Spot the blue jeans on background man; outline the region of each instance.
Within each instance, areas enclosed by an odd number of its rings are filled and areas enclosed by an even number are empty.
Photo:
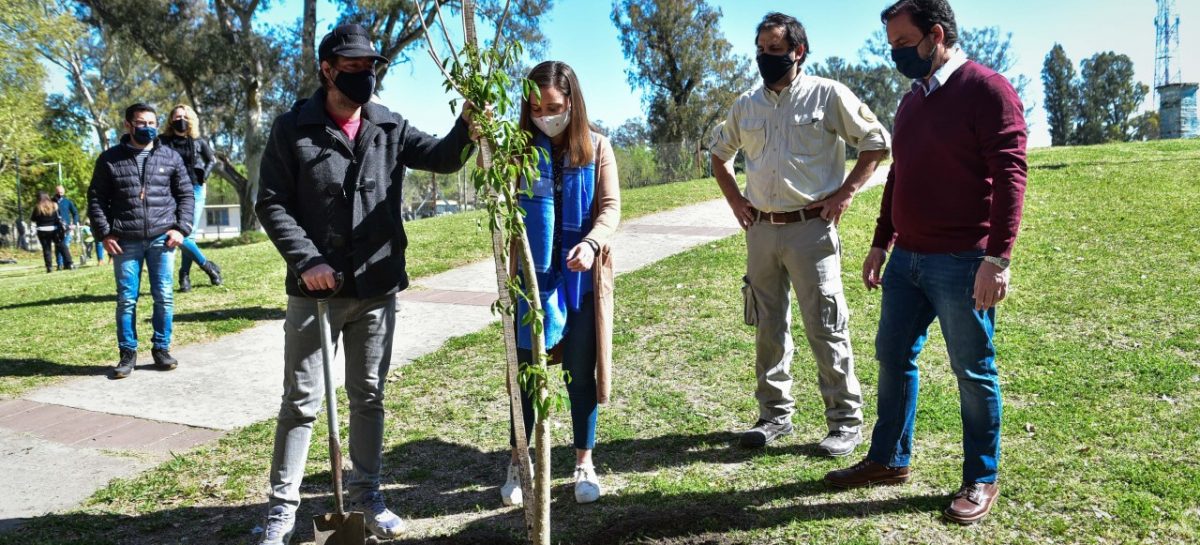
[[[952,370],[957,378],[963,433],[963,483],[992,483],[996,481],[1000,451],[1001,412],[1002,404],[993,343],[995,308],[979,311],[974,310],[973,288],[975,276],[983,256],[982,250],[947,254],[919,254],[896,247],[887,263],[882,282],[882,305],[876,348],[880,368],[878,386],[878,415],[868,459],[893,468],[909,466],[919,385],[917,359],[928,337],[928,328],[934,318],[938,319],[946,345]]]
[[[56,252],[57,268],[62,269],[66,265],[69,269],[73,264],[69,254],[69,250],[72,239],[72,234],[70,229],[66,229],[61,245],[62,246],[57,246]]]
[[[190,233],[184,240],[182,246],[183,249],[180,268],[181,274],[189,274],[193,261],[199,266],[203,266],[207,263],[207,259],[203,254],[197,245],[194,238],[196,231],[204,212],[205,202],[205,185],[201,184],[193,184],[194,193],[193,228]]]
[[[174,250],[166,246],[167,235],[163,234],[151,240],[119,239],[122,254],[110,256],[113,263],[117,290],[116,320],[119,349],[137,351],[136,313],[143,263],[147,267],[152,296],[154,300],[152,322],[154,333],[152,339],[153,348],[166,350],[170,346],[173,317],[173,281],[172,270]]]

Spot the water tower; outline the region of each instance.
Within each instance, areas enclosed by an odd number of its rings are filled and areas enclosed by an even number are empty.
[[[1175,0],[1157,0],[1156,33],[1155,86],[1159,101],[1160,137],[1164,139],[1200,137],[1200,113],[1197,101],[1200,84],[1183,82],[1180,68],[1179,53],[1179,31],[1180,21],[1177,13]]]

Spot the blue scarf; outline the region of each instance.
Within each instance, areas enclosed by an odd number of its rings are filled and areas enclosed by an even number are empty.
[[[566,331],[567,310],[578,311],[583,297],[593,290],[592,271],[574,272],[567,269],[567,256],[571,249],[579,244],[592,227],[591,211],[595,192],[595,165],[591,163],[580,167],[568,166],[565,155],[562,169],[563,179],[561,208],[562,217],[557,219],[555,210],[553,169],[549,138],[539,131],[535,134],[534,145],[544,151],[538,166],[539,178],[532,184],[532,195],[520,194],[518,201],[525,214],[524,220],[529,238],[542,307],[545,313],[544,328],[545,345],[547,349],[554,347],[563,337]],[[517,318],[517,339],[519,348],[532,349],[531,328],[523,322],[529,309],[525,301],[518,301]],[[552,255],[556,222],[561,225],[560,247],[558,255]],[[528,180],[522,179],[522,189],[528,188]]]

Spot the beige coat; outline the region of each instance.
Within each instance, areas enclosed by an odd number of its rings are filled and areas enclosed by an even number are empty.
[[[596,359],[597,401],[603,405],[608,402],[611,390],[612,344],[614,305],[614,266],[612,250],[610,243],[620,221],[620,198],[618,172],[614,154],[610,142],[606,137],[596,134],[597,194],[593,206],[593,228],[585,237],[596,242],[601,248],[593,264],[594,294],[596,318]]]

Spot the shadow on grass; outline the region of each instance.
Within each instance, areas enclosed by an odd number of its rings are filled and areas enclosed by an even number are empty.
[[[262,524],[266,509],[264,503],[255,506],[189,507],[175,508],[141,516],[92,513],[53,514],[25,519],[0,519],[0,545],[50,544],[61,545],[92,545],[192,543],[250,544],[255,542],[250,529]],[[312,538],[311,524],[307,535]]]
[[[852,501],[816,480],[801,480],[757,489],[670,493],[656,491],[611,493],[595,504],[576,505],[570,484],[557,486],[552,491],[552,525],[555,543],[614,545],[626,543],[715,544],[731,543],[728,532],[776,528],[808,520],[865,519],[887,513],[933,513],[945,506],[946,495],[909,496],[884,500]],[[406,519],[431,519],[442,528],[456,528],[451,535],[394,540],[394,544],[479,544],[498,545],[526,543],[522,510],[501,507],[498,493],[508,452],[490,452],[427,438],[399,445],[386,453],[388,473],[382,476],[388,505]],[[0,520],[0,528],[11,528],[0,534],[0,545],[35,543],[143,545],[184,542],[224,544],[253,544],[252,529],[262,524],[267,506],[257,503],[237,506],[178,507],[138,516],[101,513],[54,514],[22,520]],[[598,455],[604,474],[647,471],[702,462],[718,462],[789,453],[804,446],[751,451],[726,446],[735,434],[714,433],[691,436],[676,435],[605,443]],[[306,477],[302,489],[306,496],[297,515],[296,544],[313,540],[311,517],[332,510],[329,472],[323,471]],[[569,476],[573,454],[570,447],[554,450],[553,459],[565,462],[552,468],[556,477]],[[802,506],[787,500],[807,498]],[[693,451],[679,448],[691,444]]]
[[[41,359],[22,359],[0,358],[0,376],[9,377],[58,376],[105,375],[110,370],[110,366],[88,365],[68,365]]]
[[[552,489],[552,520],[557,542],[609,544],[663,540],[674,543],[676,538],[715,533],[706,543],[723,543],[721,533],[785,526],[797,521],[868,517],[892,512],[936,512],[943,508],[948,496],[939,494],[872,501],[836,501],[842,492],[830,489],[819,480],[805,480],[752,490],[720,490],[674,494],[655,492],[609,494],[596,505],[576,505],[571,484]],[[405,485],[406,491],[388,494],[391,507],[408,517],[429,518],[464,516],[500,508],[498,489],[503,480],[508,451],[488,452],[429,438],[400,445],[387,453],[387,463],[398,475],[384,480]],[[601,473],[652,472],[666,468],[704,463],[721,464],[741,462],[763,455],[804,455],[816,449],[811,445],[785,445],[764,450],[749,450],[734,446],[737,434],[719,432],[699,435],[675,435],[605,442],[596,453]],[[449,536],[425,539],[399,540],[394,543],[487,544],[524,543],[522,511],[511,509],[473,520]],[[571,446],[553,450],[553,475],[560,478],[572,474],[574,455]],[[799,497],[813,498],[813,504],[772,508],[771,504]],[[328,474],[317,477],[328,487]]]
[[[51,299],[47,299],[34,301],[29,301],[0,306],[0,310],[7,310],[21,308],[26,308],[44,306],[53,306],[71,304],[82,304],[102,302],[115,302],[116,296],[115,291],[112,293],[107,293],[103,295],[92,294],[68,296]]]
[[[175,313],[173,322],[213,322],[234,319],[242,319],[255,321],[276,320],[284,319],[286,315],[284,309],[261,307],[238,307],[238,308],[182,313]]]

